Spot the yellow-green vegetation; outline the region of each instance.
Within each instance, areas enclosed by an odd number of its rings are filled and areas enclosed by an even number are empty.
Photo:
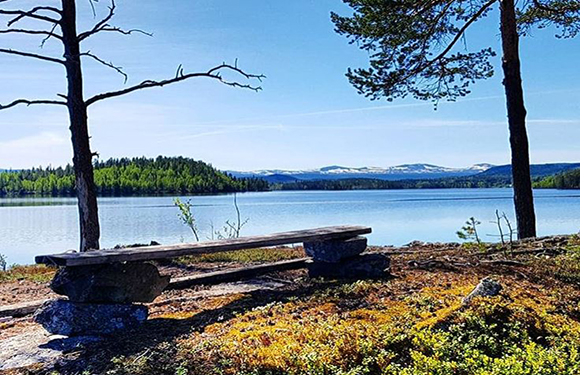
[[[43,265],[16,265],[11,267],[5,271],[0,271],[0,283],[5,282],[10,282],[24,280],[40,283],[45,283],[50,281],[53,277],[57,269],[53,268],[47,267]]]
[[[276,248],[264,248],[250,249],[231,251],[208,254],[202,254],[180,258],[179,263],[188,264],[205,262],[214,263],[223,262],[246,263],[251,263],[270,262],[293,259],[303,257],[305,256],[302,248],[286,247],[280,247]]]
[[[108,366],[107,374],[233,374],[252,375],[297,374],[344,375],[367,374],[428,375],[437,374],[524,375],[580,374],[580,292],[574,287],[555,278],[539,283],[510,274],[496,275],[505,288],[499,296],[475,299],[467,306],[462,305],[462,297],[468,294],[483,276],[475,273],[407,271],[394,280],[360,281],[342,284],[319,280],[309,286],[310,291],[304,291],[237,313],[233,317],[193,330],[147,350],[147,355],[137,354],[114,358]],[[578,258],[564,254],[560,261],[579,262]],[[194,319],[199,312],[183,315],[182,319]]]

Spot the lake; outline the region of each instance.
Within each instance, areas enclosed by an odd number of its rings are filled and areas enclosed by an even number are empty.
[[[371,226],[374,232],[368,237],[372,245],[403,245],[413,240],[430,241],[457,241],[456,233],[468,218],[473,216],[482,222],[480,231],[485,241],[496,241],[497,228],[490,221],[495,220],[495,210],[505,211],[515,225],[511,189],[439,189],[433,190],[331,191],[307,191],[247,193],[237,195],[242,217],[250,219],[242,231],[243,236],[331,225],[354,224]],[[77,201],[73,198],[0,198],[0,253],[6,256],[9,264],[32,263],[36,254],[60,252],[78,247]],[[166,244],[193,241],[193,234],[180,221],[172,197],[127,197],[123,198],[99,198],[102,237],[101,247],[111,247],[117,244],[148,243],[153,240]],[[539,235],[577,233],[580,229],[580,191],[537,190],[535,194]],[[210,236],[212,223],[219,230],[226,221],[236,219],[232,195],[208,196],[180,197],[191,200],[203,240]]]

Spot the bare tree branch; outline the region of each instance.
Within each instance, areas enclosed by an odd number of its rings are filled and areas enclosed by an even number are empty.
[[[89,31],[81,33],[78,36],[79,41],[81,41],[94,34],[98,32],[102,27],[106,26],[109,21],[113,18],[115,9],[116,7],[115,0],[111,0],[111,4],[109,7],[109,12],[105,18],[104,18],[100,21]]]
[[[102,100],[110,98],[117,97],[134,92],[139,90],[156,87],[160,87],[194,78],[203,77],[217,80],[224,84],[235,87],[249,89],[255,91],[261,90],[261,87],[248,84],[243,84],[233,81],[228,81],[223,78],[220,73],[224,70],[227,70],[235,72],[247,79],[256,79],[261,82],[265,76],[246,73],[237,67],[237,65],[230,65],[225,63],[210,69],[208,72],[184,74],[181,66],[178,70],[175,78],[160,81],[146,80],[137,85],[121,90],[99,94],[92,97],[86,101],[86,105],[88,106]]]
[[[10,49],[6,49],[0,48],[0,53],[2,53],[16,55],[38,59],[42,60],[56,63],[64,65],[66,61],[55,58],[36,54],[25,52]]]
[[[140,29],[132,29],[126,30],[119,27],[113,26],[108,23],[112,18],[115,14],[116,5],[114,0],[111,0],[111,4],[108,15],[100,21],[90,30],[79,34],[79,41],[82,41],[87,38],[91,36],[100,32],[115,32],[120,33],[124,35],[130,35],[134,33],[138,33],[150,36],[154,35]],[[93,0],[88,0],[92,4]]]
[[[123,71],[121,67],[115,65],[111,62],[107,62],[103,60],[89,51],[87,52],[81,53],[80,56],[86,56],[91,58],[105,66],[111,68],[124,77],[124,83],[126,83],[128,79],[128,75]]]
[[[44,6],[40,6],[34,8],[29,11],[15,10],[0,10],[0,15],[12,15],[16,17],[9,21],[6,25],[9,27],[16,23],[25,18],[30,18],[44,21],[49,22],[55,24],[60,24],[60,20],[50,17],[42,15],[37,14],[37,12],[42,11],[49,11],[57,13],[59,15],[61,15],[61,11],[57,8]]]
[[[125,30],[115,26],[111,26],[107,24],[108,25],[105,25],[95,32],[95,33],[103,31],[106,32],[115,32],[120,33],[124,35],[130,35],[134,33],[139,33],[148,36],[152,37],[154,35],[153,34],[140,29],[133,29]],[[89,36],[91,35],[87,35],[87,37]]]
[[[32,105],[46,104],[55,105],[67,105],[67,103],[62,101],[50,100],[34,100],[22,99],[18,99],[6,105],[4,105],[0,104],[0,110],[3,110],[11,108],[21,104],[29,106]]]
[[[38,59],[42,60],[56,63],[64,65],[66,61],[60,59],[41,55],[25,52],[9,49],[4,49],[0,48],[0,53],[4,53],[9,54],[16,55]]]
[[[59,35],[52,32],[39,30],[19,29],[6,29],[4,30],[0,30],[0,34],[18,33],[22,34],[39,35],[43,35],[53,37],[60,39],[62,39],[63,38]]]

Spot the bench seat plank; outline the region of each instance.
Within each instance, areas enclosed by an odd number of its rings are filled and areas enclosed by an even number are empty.
[[[189,255],[220,252],[253,248],[283,245],[297,243],[334,240],[350,238],[365,234],[371,233],[371,228],[362,226],[335,226],[314,229],[285,232],[266,235],[252,236],[221,240],[187,244],[151,246],[121,249],[99,250],[79,253],[75,252],[50,255],[40,255],[35,258],[36,263],[61,266],[76,266],[104,264],[129,261],[141,261],[174,258]]]

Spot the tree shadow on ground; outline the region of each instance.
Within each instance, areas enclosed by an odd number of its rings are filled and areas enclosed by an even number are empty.
[[[188,318],[181,319],[165,318],[154,318],[147,321],[138,328],[124,331],[108,337],[103,337],[99,342],[89,342],[85,345],[74,347],[57,364],[53,369],[47,369],[42,373],[49,374],[53,371],[63,374],[78,374],[88,371],[93,374],[105,373],[112,364],[112,360],[117,357],[129,357],[138,355],[163,343],[171,342],[177,338],[204,331],[205,328],[215,323],[224,323],[238,315],[249,311],[255,308],[275,302],[285,302],[291,299],[308,297],[321,290],[339,287],[354,280],[333,281],[319,282],[302,284],[298,283],[285,290],[262,290],[245,293],[243,297],[218,308],[202,311]],[[46,344],[59,347],[72,347],[65,342],[60,341]],[[352,305],[353,309],[361,306],[357,305]],[[73,337],[65,340],[75,340]]]

